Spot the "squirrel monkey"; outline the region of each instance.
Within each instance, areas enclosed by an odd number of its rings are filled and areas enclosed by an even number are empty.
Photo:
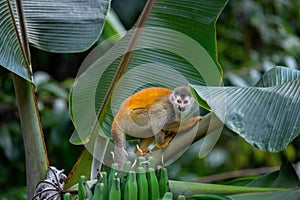
[[[111,134],[114,141],[114,147],[115,161],[122,167],[127,159],[127,153],[125,149],[126,141],[125,134],[127,134],[140,139],[139,149],[134,150],[136,154],[142,155],[152,151],[146,148],[155,140],[157,148],[165,148],[175,136],[177,131],[179,130],[183,131],[191,128],[201,119],[200,115],[188,121],[184,122],[181,121],[181,116],[189,111],[192,106],[194,101],[188,88],[180,86],[174,89],[173,91],[165,88],[154,87],[144,89],[132,95],[122,103],[118,112],[116,115],[112,124]]]

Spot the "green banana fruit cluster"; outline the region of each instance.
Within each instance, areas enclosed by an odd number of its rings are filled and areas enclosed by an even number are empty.
[[[167,168],[162,168],[156,171],[154,169],[154,161],[152,157],[147,160],[143,157],[139,157],[133,165],[129,160],[125,163],[122,171],[119,171],[118,165],[115,163],[112,164],[109,174],[105,172],[100,172],[97,181],[89,184],[85,177],[81,175],[78,185],[78,191],[77,198],[72,195],[68,193],[64,194],[63,199],[66,200],[76,199],[81,200],[156,200],[160,199],[165,200],[169,200],[173,199],[173,194],[169,190],[168,177]],[[182,194],[176,198],[179,199],[186,199]]]

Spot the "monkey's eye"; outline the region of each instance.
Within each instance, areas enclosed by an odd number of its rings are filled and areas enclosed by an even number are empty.
[[[184,104],[188,104],[188,100],[184,100],[183,104],[184,102]]]
[[[183,102],[181,101],[183,100],[177,99],[177,103],[179,103],[179,104]]]

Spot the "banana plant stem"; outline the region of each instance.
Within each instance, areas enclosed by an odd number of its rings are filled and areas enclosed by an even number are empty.
[[[13,73],[13,80],[16,96],[21,125],[24,144],[26,163],[26,171],[27,193],[27,199],[31,199],[34,193],[35,188],[38,182],[45,179],[46,172],[49,164],[42,129],[34,91],[34,86],[29,82],[18,76]]]

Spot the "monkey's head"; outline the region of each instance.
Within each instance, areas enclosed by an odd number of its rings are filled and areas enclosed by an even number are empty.
[[[169,97],[170,102],[173,104],[175,111],[179,111],[181,113],[186,112],[184,111],[188,112],[192,106],[194,102],[194,100],[188,88],[186,87],[181,86],[176,88],[175,88],[172,93]]]

